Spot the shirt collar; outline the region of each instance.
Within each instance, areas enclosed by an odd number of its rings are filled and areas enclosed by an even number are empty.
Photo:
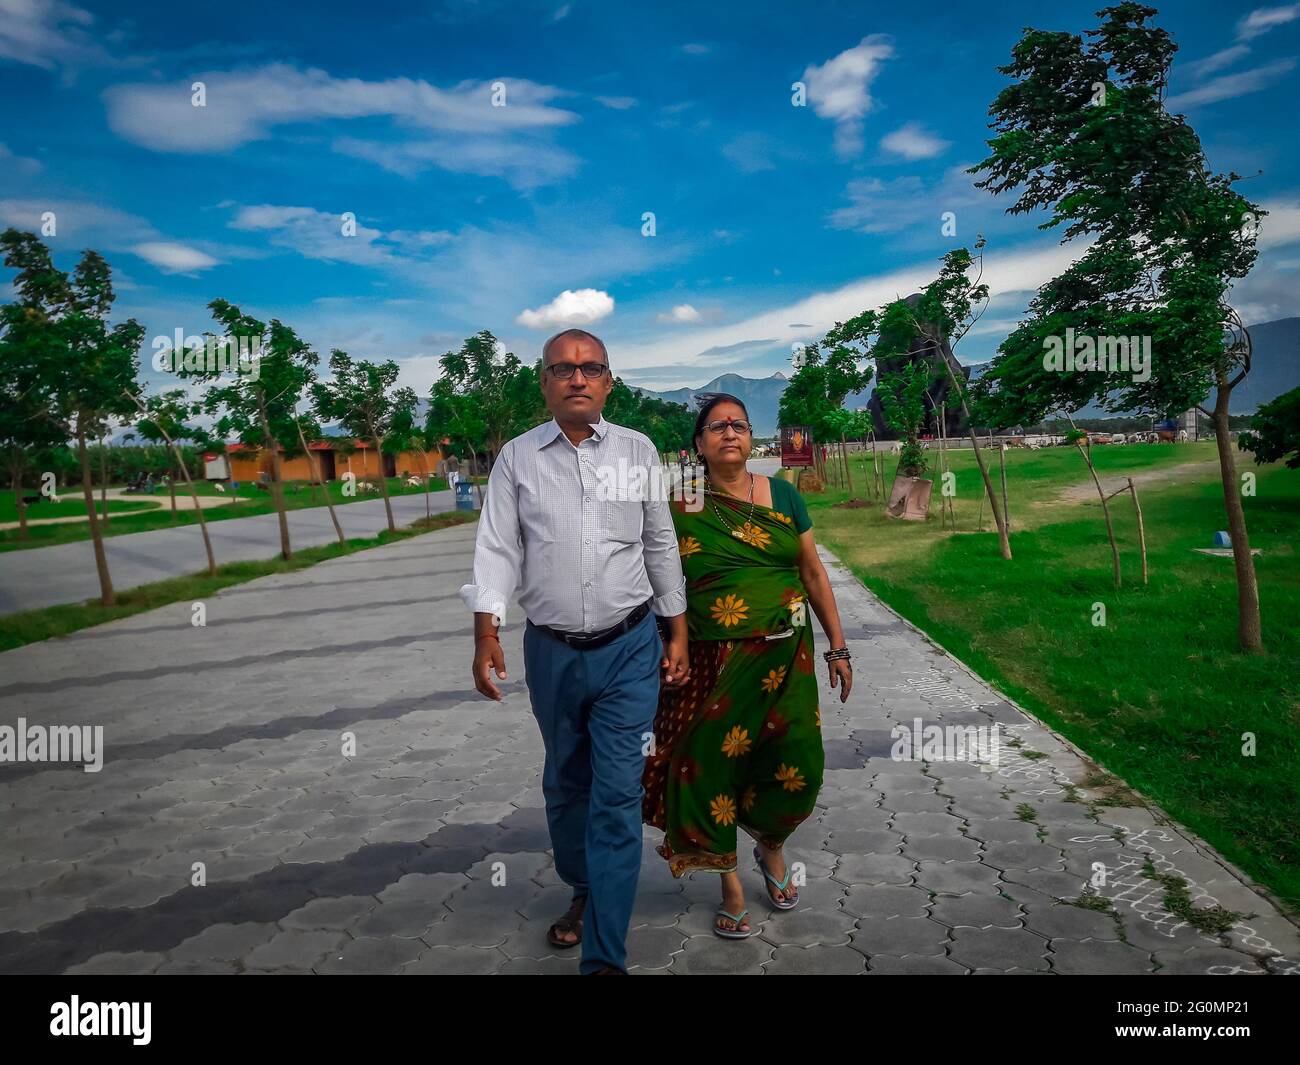
[[[545,424],[545,430],[541,447],[547,446],[563,435],[563,431],[556,419],[552,418],[550,422]],[[602,442],[609,428],[609,424],[602,415],[596,423],[591,423],[593,431],[593,438],[598,442]]]

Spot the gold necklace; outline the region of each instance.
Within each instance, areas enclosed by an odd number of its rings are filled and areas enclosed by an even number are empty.
[[[733,537],[744,540],[747,536],[745,529],[751,523],[754,511],[754,477],[751,471],[750,476],[748,501],[749,505],[749,511],[743,527],[739,528],[731,526],[721,514],[714,503],[709,503],[718,519]],[[714,490],[706,474],[705,479],[706,494],[715,495],[729,495],[729,493],[721,493]]]

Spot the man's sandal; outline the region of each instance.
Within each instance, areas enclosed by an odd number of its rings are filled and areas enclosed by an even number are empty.
[[[714,934],[725,939],[743,939],[748,938],[756,934],[755,930],[751,927],[748,931],[741,930],[740,926],[749,913],[748,909],[742,909],[739,914],[733,914],[720,907],[716,912],[716,916],[724,917],[734,922],[736,926],[734,929],[723,929],[715,919],[713,926]]]
[[[547,934],[547,939],[551,946],[560,950],[572,948],[580,944],[582,939],[582,914],[585,908],[585,898],[573,901],[565,915],[551,925]],[[573,934],[577,937],[571,941],[561,938],[565,934]]]
[[[769,872],[765,864],[759,846],[754,847],[754,857],[758,867],[767,882],[783,893],[789,890],[793,871],[788,867],[784,878],[779,880]],[[776,899],[770,890],[766,890],[766,895],[770,905],[778,910],[787,911],[793,909],[797,905],[798,897],[797,892],[794,898]]]

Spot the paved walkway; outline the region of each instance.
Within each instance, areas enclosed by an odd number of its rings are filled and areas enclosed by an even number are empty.
[[[107,757],[101,773],[42,763],[0,766],[0,972],[575,972],[576,957],[551,951],[543,933],[567,903],[548,852],[540,786],[541,744],[524,692],[519,627],[502,633],[511,673],[504,704],[483,701],[469,683],[469,621],[454,593],[470,569],[474,527],[457,527],[226,590],[207,602],[207,627],[195,629],[186,603],[0,655],[0,723],[103,725]],[[857,667],[857,689],[845,707],[827,693],[822,709],[829,770],[816,815],[794,834],[788,853],[808,866],[800,908],[772,916],[760,901],[758,875],[744,871],[762,937],[727,943],[709,934],[718,883],[708,875],[674,882],[646,837],[642,884],[629,944],[636,973],[846,973],[1265,973],[1297,970],[1298,929],[1187,834],[1146,808],[1107,809],[1094,819],[1082,759],[889,612],[827,556]],[[1004,747],[998,768],[964,761],[892,761],[890,728],[921,717],[927,724],[1000,726],[1023,747]],[[1192,899],[1250,913],[1221,938],[1202,934],[1163,908],[1163,889],[1141,874],[1144,861],[1186,878]],[[1099,862],[1109,874],[1097,894],[1114,905],[1115,916],[1059,901],[1078,899]]]
[[[97,598],[100,590],[90,540],[0,553],[0,615]],[[108,537],[105,542],[110,573],[116,589],[124,590],[160,580],[202,572],[207,566],[201,530],[196,524]],[[218,565],[236,561],[266,560],[279,554],[278,519],[275,512],[212,522],[208,527]],[[326,506],[288,511],[291,545],[296,549],[335,542],[336,535]],[[346,537],[373,537],[388,526],[382,497],[351,502],[335,508]],[[423,493],[391,497],[396,525],[409,524],[426,514]],[[445,490],[429,494],[433,513],[455,509],[454,493]]]

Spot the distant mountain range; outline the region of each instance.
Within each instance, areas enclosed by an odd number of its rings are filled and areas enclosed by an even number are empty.
[[[1300,385],[1300,317],[1292,317],[1249,327],[1253,345],[1252,368],[1245,381],[1234,390],[1231,414],[1247,414],[1280,395]],[[695,397],[701,393],[728,392],[744,401],[759,436],[772,436],[777,432],[779,403],[789,380],[780,371],[764,378],[750,378],[734,373],[723,374],[697,389],[687,387],[661,392],[640,387],[636,391],[695,409]],[[866,406],[875,388],[870,385],[865,391],[847,396],[843,406],[852,410]],[[1090,406],[1077,413],[1082,417],[1091,418],[1111,416],[1108,412]],[[978,379],[990,364],[971,365],[971,380]]]

